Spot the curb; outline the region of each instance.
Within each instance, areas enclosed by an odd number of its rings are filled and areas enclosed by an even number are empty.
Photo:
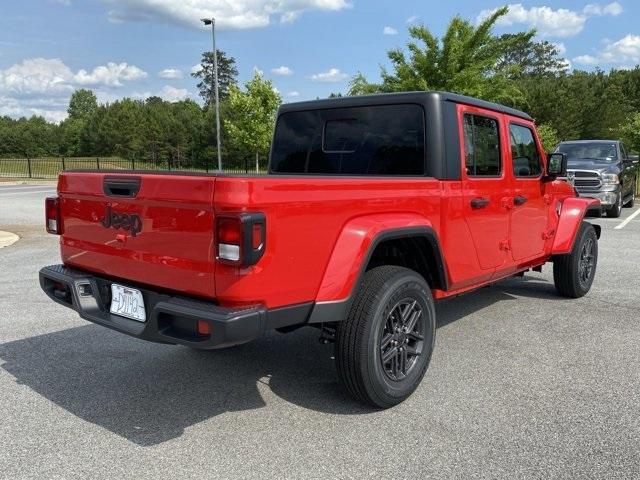
[[[19,240],[19,236],[13,233],[4,231],[0,231],[0,249],[11,245],[15,243]]]

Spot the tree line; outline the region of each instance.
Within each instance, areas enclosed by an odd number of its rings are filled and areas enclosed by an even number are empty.
[[[362,74],[354,75],[346,94],[356,95],[415,90],[443,90],[469,95],[521,109],[531,114],[538,124],[545,148],[550,150],[561,140],[597,138],[623,139],[634,152],[640,152],[640,66],[630,70],[592,71],[570,70],[554,44],[537,38],[534,30],[512,34],[497,35],[492,32],[496,21],[508,11],[505,6],[478,25],[457,16],[453,18],[443,36],[438,39],[424,24],[409,28],[410,40],[405,49],[395,49],[387,52],[391,68],[381,68],[379,82],[371,82]],[[124,99],[100,106],[91,90],[78,90],[72,95],[68,110],[68,118],[59,124],[50,123],[39,117],[14,119],[0,116],[0,156],[117,156],[152,161],[193,162],[216,161],[214,109],[210,108],[213,92],[213,53],[205,52],[202,57],[202,68],[194,74],[204,107],[192,100],[169,102],[155,96],[144,100]],[[218,50],[224,166],[230,166],[268,153],[275,116],[281,98],[271,83],[256,72],[251,80],[240,86],[237,81],[238,72],[234,58]]]
[[[77,90],[72,94],[67,111],[68,117],[59,124],[50,123],[41,117],[21,118],[0,117],[0,157],[37,157],[56,156],[75,157],[114,156],[141,161],[181,164],[217,164],[215,143],[216,139],[214,110],[211,103],[213,79],[212,52],[204,52],[202,59],[202,69],[192,74],[198,82],[197,86],[204,101],[204,107],[192,100],[170,102],[155,96],[142,100],[128,98],[100,105],[94,93],[86,89]],[[247,161],[252,165],[257,156],[265,157],[268,152],[275,115],[281,99],[270,81],[265,79],[258,72],[242,86],[238,84],[235,60],[219,50],[219,67],[223,157],[225,167],[243,167]]]

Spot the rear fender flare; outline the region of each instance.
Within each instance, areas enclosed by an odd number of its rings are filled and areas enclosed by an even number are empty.
[[[426,237],[433,248],[437,249],[438,277],[442,285],[447,285],[446,268],[437,236],[430,221],[424,217],[417,214],[405,213],[364,216],[350,220],[341,231],[330,258],[316,297],[316,303],[309,322],[314,323],[343,320],[348,310],[354,289],[364,274],[370,258],[379,243],[391,239],[416,236]]]
[[[600,203],[598,199],[584,198],[577,198],[571,197],[565,199],[562,203],[560,211],[558,224],[552,248],[551,255],[560,255],[570,253],[573,247],[580,226],[585,217],[588,210],[592,208],[599,208]],[[599,229],[595,228],[599,238]]]

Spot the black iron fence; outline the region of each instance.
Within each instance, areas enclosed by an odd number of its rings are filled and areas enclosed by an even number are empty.
[[[0,177],[9,178],[28,178],[39,179],[56,178],[60,172],[67,170],[135,170],[210,172],[217,172],[217,162],[209,160],[166,160],[128,159],[117,157],[48,157],[46,158],[0,158]],[[227,167],[223,165],[223,173],[266,173],[266,159],[260,158],[258,170],[256,170],[255,158],[248,157],[239,161],[228,162],[234,167]]]

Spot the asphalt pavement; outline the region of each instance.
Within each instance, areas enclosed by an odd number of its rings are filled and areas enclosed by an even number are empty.
[[[56,189],[49,185],[0,185],[0,229],[18,234],[21,240],[0,250],[0,479],[87,478],[223,478],[227,479],[276,478],[440,478],[640,478],[640,214],[624,223],[638,209],[625,209],[621,219],[601,219],[600,259],[594,286],[588,296],[575,301],[556,297],[550,267],[439,304],[436,347],[428,373],[416,393],[399,407],[384,411],[371,410],[350,400],[336,379],[331,346],[320,345],[316,329],[303,329],[287,335],[273,333],[253,343],[226,350],[205,352],[143,342],[81,320],[75,313],[50,301],[40,290],[36,274],[41,266],[59,262],[57,238],[44,232],[43,200]]]

